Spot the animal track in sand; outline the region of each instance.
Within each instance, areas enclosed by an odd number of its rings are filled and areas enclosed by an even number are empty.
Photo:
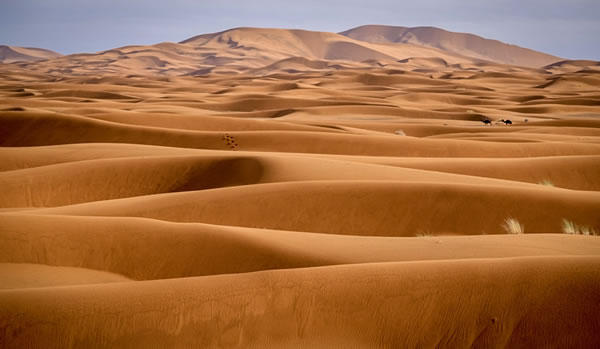
[[[239,146],[234,137],[228,134],[223,134],[222,138],[230,149],[234,150]]]

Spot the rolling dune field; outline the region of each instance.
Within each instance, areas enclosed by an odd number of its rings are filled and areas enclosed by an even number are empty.
[[[364,27],[338,34],[317,32],[248,28],[198,36],[176,43],[126,47],[97,53],[0,63],[0,348],[314,347],[319,348],[592,348],[600,345],[600,62],[570,61],[513,46],[510,57],[466,50],[464,44],[485,39],[418,30]],[[444,47],[423,42],[443,34]],[[503,43],[487,41],[484,51],[490,52]]]

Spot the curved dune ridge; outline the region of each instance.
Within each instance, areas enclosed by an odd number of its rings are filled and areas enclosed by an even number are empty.
[[[511,46],[508,58],[495,49],[505,44],[472,36],[423,28],[366,27],[340,34],[292,30],[245,28],[198,36],[184,42],[124,47],[88,55],[72,55],[39,62],[0,64],[0,348],[304,347],[309,348],[600,348],[600,150],[600,103],[598,61],[567,61]]]

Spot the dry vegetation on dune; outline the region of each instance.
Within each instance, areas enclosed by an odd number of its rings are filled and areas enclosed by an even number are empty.
[[[510,217],[505,219],[503,224],[501,225],[508,234],[524,234],[524,225],[514,218]]]
[[[590,226],[586,225],[579,225],[573,222],[566,219],[562,219],[562,231],[567,234],[591,235],[596,235],[598,234],[595,229]]]
[[[341,34],[243,28],[196,37],[181,43],[116,49],[92,55],[73,55],[39,62],[0,64],[0,348],[59,348],[269,347],[454,348],[548,347],[563,348],[600,347],[600,214],[600,71],[595,61],[567,61],[536,68],[496,63],[457,55],[454,51],[477,37],[452,44],[447,37],[442,49],[424,45],[428,33],[368,28]],[[546,61],[552,57],[514,48],[524,62]]]

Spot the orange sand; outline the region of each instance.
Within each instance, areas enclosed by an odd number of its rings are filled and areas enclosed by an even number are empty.
[[[366,26],[338,34],[295,30],[243,28],[199,36],[177,43],[124,47],[95,54],[61,56],[32,49],[2,48],[0,70],[0,348],[314,347],[318,348],[511,347],[600,348],[600,237],[563,233],[565,219],[592,235],[600,232],[600,62],[571,61],[467,34],[451,33],[436,29]],[[524,234],[509,234],[503,225],[511,217],[523,225]]]

